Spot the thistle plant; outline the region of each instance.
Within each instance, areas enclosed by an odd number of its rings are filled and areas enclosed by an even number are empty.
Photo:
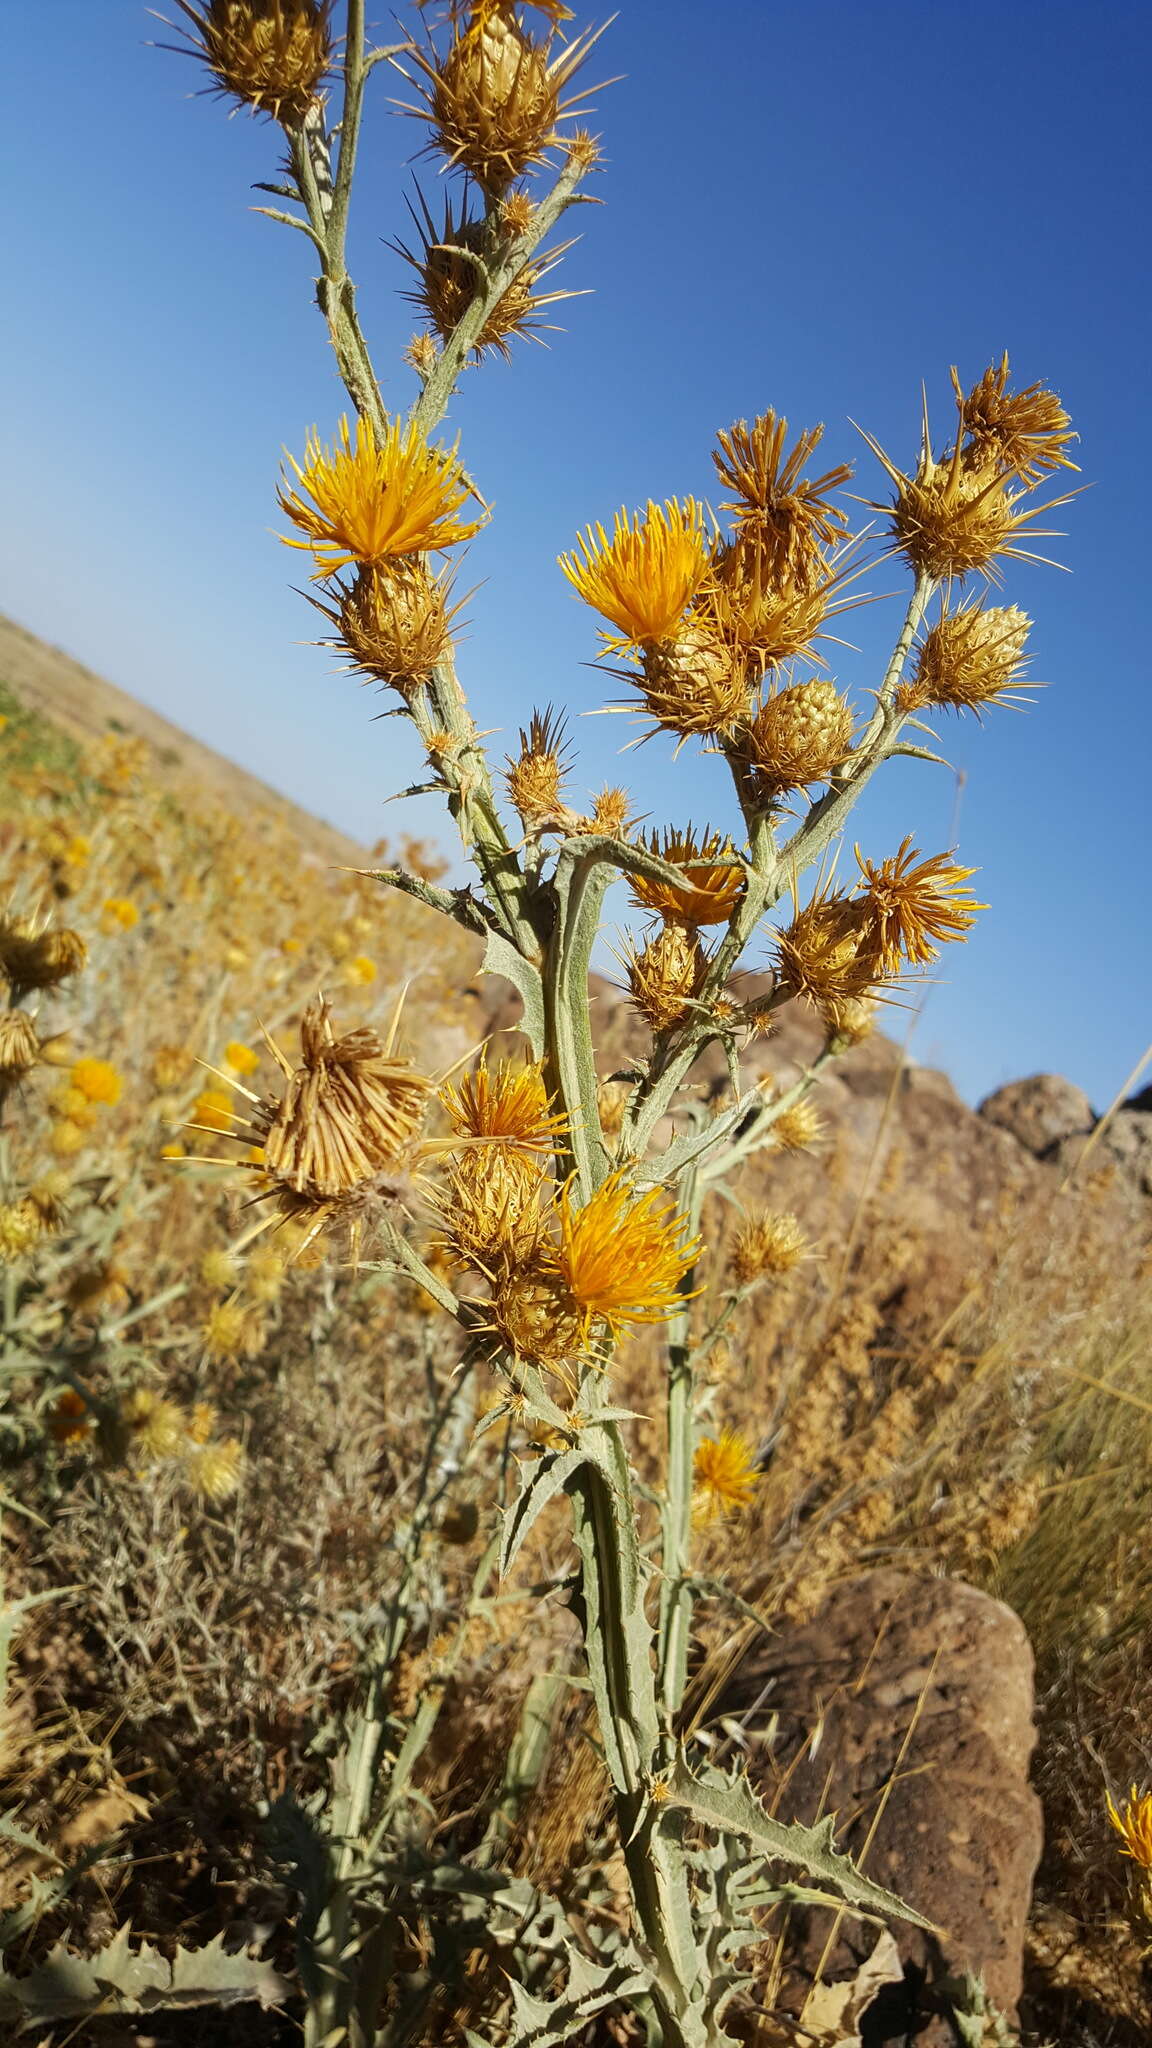
[[[618,510],[579,533],[557,570],[600,621],[600,661],[644,729],[724,760],[733,789],[731,830],[678,818],[638,833],[625,789],[606,789],[587,813],[571,803],[565,718],[552,707],[522,707],[518,745],[498,767],[475,724],[456,666],[455,560],[489,516],[463,450],[435,439],[464,372],[513,347],[563,293],[539,290],[567,248],[548,239],[588,197],[599,146],[583,128],[585,66],[597,39],[554,0],[456,0],[408,41],[370,48],[362,0],[349,0],[340,22],[318,0],[181,0],[187,45],[220,94],[279,125],[287,155],[261,210],[303,236],[317,265],[316,296],[352,410],[288,459],[278,492],[289,546],[306,556],[332,649],[412,724],[474,876],[450,890],[395,865],[375,877],[462,925],[522,999],[523,1059],[476,1058],[455,1078],[423,1073],[402,1044],[312,1004],[276,1095],[258,1097],[233,1078],[236,1138],[263,1154],[247,1171],[260,1227],[290,1219],[309,1234],[350,1232],[358,1255],[407,1275],[459,1326],[462,1367],[446,1384],[420,1505],[397,1539],[401,1571],[365,1655],[361,1700],[336,1747],[328,1805],[278,1814],[297,1851],[310,2043],[412,2040],[430,1996],[483,1929],[501,1964],[467,2039],[537,2044],[573,2040],[597,2013],[628,2007],[663,2048],[710,2048],[747,1992],[760,1910],[779,1899],[832,1900],[866,1914],[916,1915],[836,1853],[832,1826],[786,1827],[767,1813],[745,1778],[710,1765],[683,1709],[698,1607],[711,1594],[695,1560],[701,1526],[746,1504],[757,1482],[752,1450],[737,1434],[706,1435],[699,1368],[738,1304],[784,1277],[810,1250],[798,1218],[745,1212],[727,1271],[710,1271],[701,1234],[702,1205],[760,1147],[809,1142],[818,1127],[807,1099],[822,1067],[869,1032],[876,1006],[974,924],[973,870],[904,843],[844,875],[833,862],[858,796],[891,758],[939,759],[926,712],[983,712],[1022,687],[1029,619],[984,599],[1006,561],[1027,557],[1058,497],[1034,498],[1048,476],[1071,467],[1069,418],[1050,391],[1011,389],[1007,357],[967,390],[954,370],[955,418],[938,446],[924,417],[918,457],[906,471],[867,437],[889,489],[875,504],[884,549],[913,579],[891,657],[858,706],[826,671],[821,640],[857,599],[866,535],[852,533],[842,463],[815,474],[820,427],[795,435],[772,408],[717,435],[715,510],[689,497]],[[433,1852],[415,1786],[460,1642],[404,1713],[390,1688],[414,1610],[443,1434],[491,1476],[490,1529],[460,1626],[486,1605],[540,1518],[568,1514],[575,1561],[568,1584],[629,1893],[625,1913],[588,1915],[597,1873],[574,1873],[569,1900],[545,1896],[501,1859],[521,1796],[541,1771],[564,1674],[536,1679],[490,1823],[455,1861]],[[406,352],[416,389],[405,413],[387,406],[357,309],[346,240],[368,81],[383,64],[403,74],[428,153],[449,176],[442,216],[418,193],[415,246],[398,248],[424,324]],[[589,980],[608,886],[621,877],[641,923],[622,960],[647,1047],[614,1074],[598,1072]],[[621,1340],[649,1325],[665,1337],[666,1465],[657,1493],[639,1487],[616,1363]],[[824,1047],[795,1085],[772,1100],[742,1077],[741,1049],[793,1001],[821,1020]],[[729,1095],[705,1108],[690,1087],[696,1061],[714,1044],[727,1056]],[[422,1989],[396,1959],[414,1916],[433,1928]],[[489,1389],[468,1451],[470,1388]],[[769,972],[750,994],[740,974],[768,955]]]

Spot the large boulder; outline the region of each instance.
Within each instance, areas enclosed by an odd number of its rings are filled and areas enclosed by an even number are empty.
[[[811,1622],[747,1655],[718,1704],[719,1714],[744,1721],[751,1777],[780,1820],[812,1822],[830,1812],[838,1816],[838,1842],[877,1879],[943,1930],[936,1936],[896,1922],[892,1927],[907,1980],[899,1997],[883,1994],[868,2038],[882,2041],[884,2006],[899,2030],[914,2026],[918,2047],[953,2041],[943,1986],[949,1978],[979,1973],[994,2004],[1011,2017],[1021,1990],[1025,1926],[1042,1840],[1041,1808],[1027,1780],[1034,1739],[1032,1653],[1023,1625],[1008,1607],[965,1583],[878,1569],[839,1586]],[[875,1928],[819,1909],[799,1916],[792,1989],[797,2011],[817,1970],[828,1980],[854,1976],[876,1944]]]
[[[1085,1092],[1061,1076],[1042,1074],[1005,1084],[980,1103],[978,1114],[988,1122],[1006,1130],[1036,1157],[1050,1156],[1062,1140],[1089,1133],[1097,1118]]]

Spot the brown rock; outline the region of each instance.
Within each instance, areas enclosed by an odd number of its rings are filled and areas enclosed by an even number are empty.
[[[979,1106],[978,1114],[986,1120],[1007,1130],[1029,1151],[1038,1157],[1046,1156],[1062,1140],[1090,1130],[1096,1120],[1091,1103],[1082,1090],[1062,1077],[1053,1075],[1037,1075],[1005,1085],[986,1098]]]
[[[812,1622],[746,1658],[719,1705],[720,1714],[745,1718],[753,1781],[779,1818],[810,1823],[831,1810],[839,1816],[838,1843],[880,1881],[944,1930],[938,1938],[896,1922],[892,1930],[918,2003],[917,2043],[952,2041],[938,1988],[948,1976],[979,1972],[994,2003],[1011,2017],[1020,1993],[1025,1925],[1042,1839],[1041,1805],[1027,1782],[1033,1739],[1032,1653],[1022,1624],[1011,1609],[964,1583],[880,1570],[838,1587]],[[823,1972],[835,1979],[852,1974],[875,1943],[875,1929],[845,1918]],[[818,1970],[833,1921],[819,1910],[803,1917],[795,1960],[802,1979]]]

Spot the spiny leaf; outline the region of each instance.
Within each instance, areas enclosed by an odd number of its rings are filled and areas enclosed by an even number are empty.
[[[481,972],[502,976],[514,986],[523,1003],[523,1015],[519,1027],[529,1039],[534,1058],[538,1060],[544,1056],[545,1016],[543,985],[538,969],[523,957],[509,941],[497,932],[489,932]]]
[[[231,2004],[256,1998],[266,2008],[283,2002],[292,1988],[267,1962],[225,1950],[222,1934],[201,1950],[177,1949],[171,1962],[148,1942],[132,1948],[130,1924],[123,1925],[105,1949],[87,1958],[74,1955],[59,1943],[36,1970],[18,1979],[0,1970],[0,2015],[15,2023],[20,2030],[95,2013],[142,2013],[160,2008]]]
[[[520,1494],[507,1515],[501,1548],[500,1569],[501,1577],[507,1577],[527,1535],[545,1507],[564,1490],[577,1470],[585,1461],[584,1451],[578,1445],[561,1453],[550,1453],[536,1461],[528,1470]]]

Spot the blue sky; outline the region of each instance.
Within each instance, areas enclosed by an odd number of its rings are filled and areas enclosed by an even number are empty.
[[[655,495],[711,494],[714,429],[773,405],[796,426],[825,421],[827,460],[856,459],[860,492],[875,495],[881,474],[848,423],[858,419],[897,457],[914,457],[922,378],[942,437],[950,423],[949,364],[971,382],[1007,347],[1018,379],[1051,383],[1073,413],[1088,492],[1055,520],[1070,536],[1052,548],[1073,573],[1009,565],[1005,591],[1033,615],[1033,673],[1048,683],[1030,712],[946,727],[951,773],[898,763],[858,813],[857,835],[872,856],[891,851],[907,831],[929,852],[957,842],[990,906],[970,944],[946,955],[913,1043],[971,1098],[1027,1071],[1066,1072],[1104,1106],[1149,1039],[1146,492],[1149,466],[1146,83],[1152,63],[1152,11],[1145,5],[979,4],[926,7],[918,0],[752,5],[749,0],[624,0],[587,76],[624,75],[596,104],[607,167],[561,281],[593,293],[558,310],[565,331],[468,376],[451,421],[495,517],[469,554],[461,581],[477,584],[461,666],[480,724],[510,735],[537,702],[590,710],[614,693],[591,670],[596,626],[554,567],[579,525]],[[370,723],[376,704],[314,647],[299,565],[275,540],[277,462],[314,421],[329,435],[343,401],[312,304],[308,244],[251,213],[254,180],[274,174],[278,132],[196,96],[193,65],[146,46],[160,30],[136,0],[58,0],[23,49],[6,121],[8,317],[0,331],[4,424],[0,606],[361,839],[440,826],[434,805],[386,803],[420,766],[402,722]],[[409,162],[423,135],[387,105],[405,90],[380,67],[374,79],[352,239],[362,310],[389,400],[411,399],[400,355],[414,325],[403,267],[390,252],[414,172],[434,198],[435,165]],[[729,822],[718,764],[655,744],[619,759],[625,721],[576,717],[576,794],[625,777],[653,819]],[[835,673],[858,696],[871,684],[903,613],[900,594],[852,618]],[[898,564],[868,576],[869,590],[902,592]]]

